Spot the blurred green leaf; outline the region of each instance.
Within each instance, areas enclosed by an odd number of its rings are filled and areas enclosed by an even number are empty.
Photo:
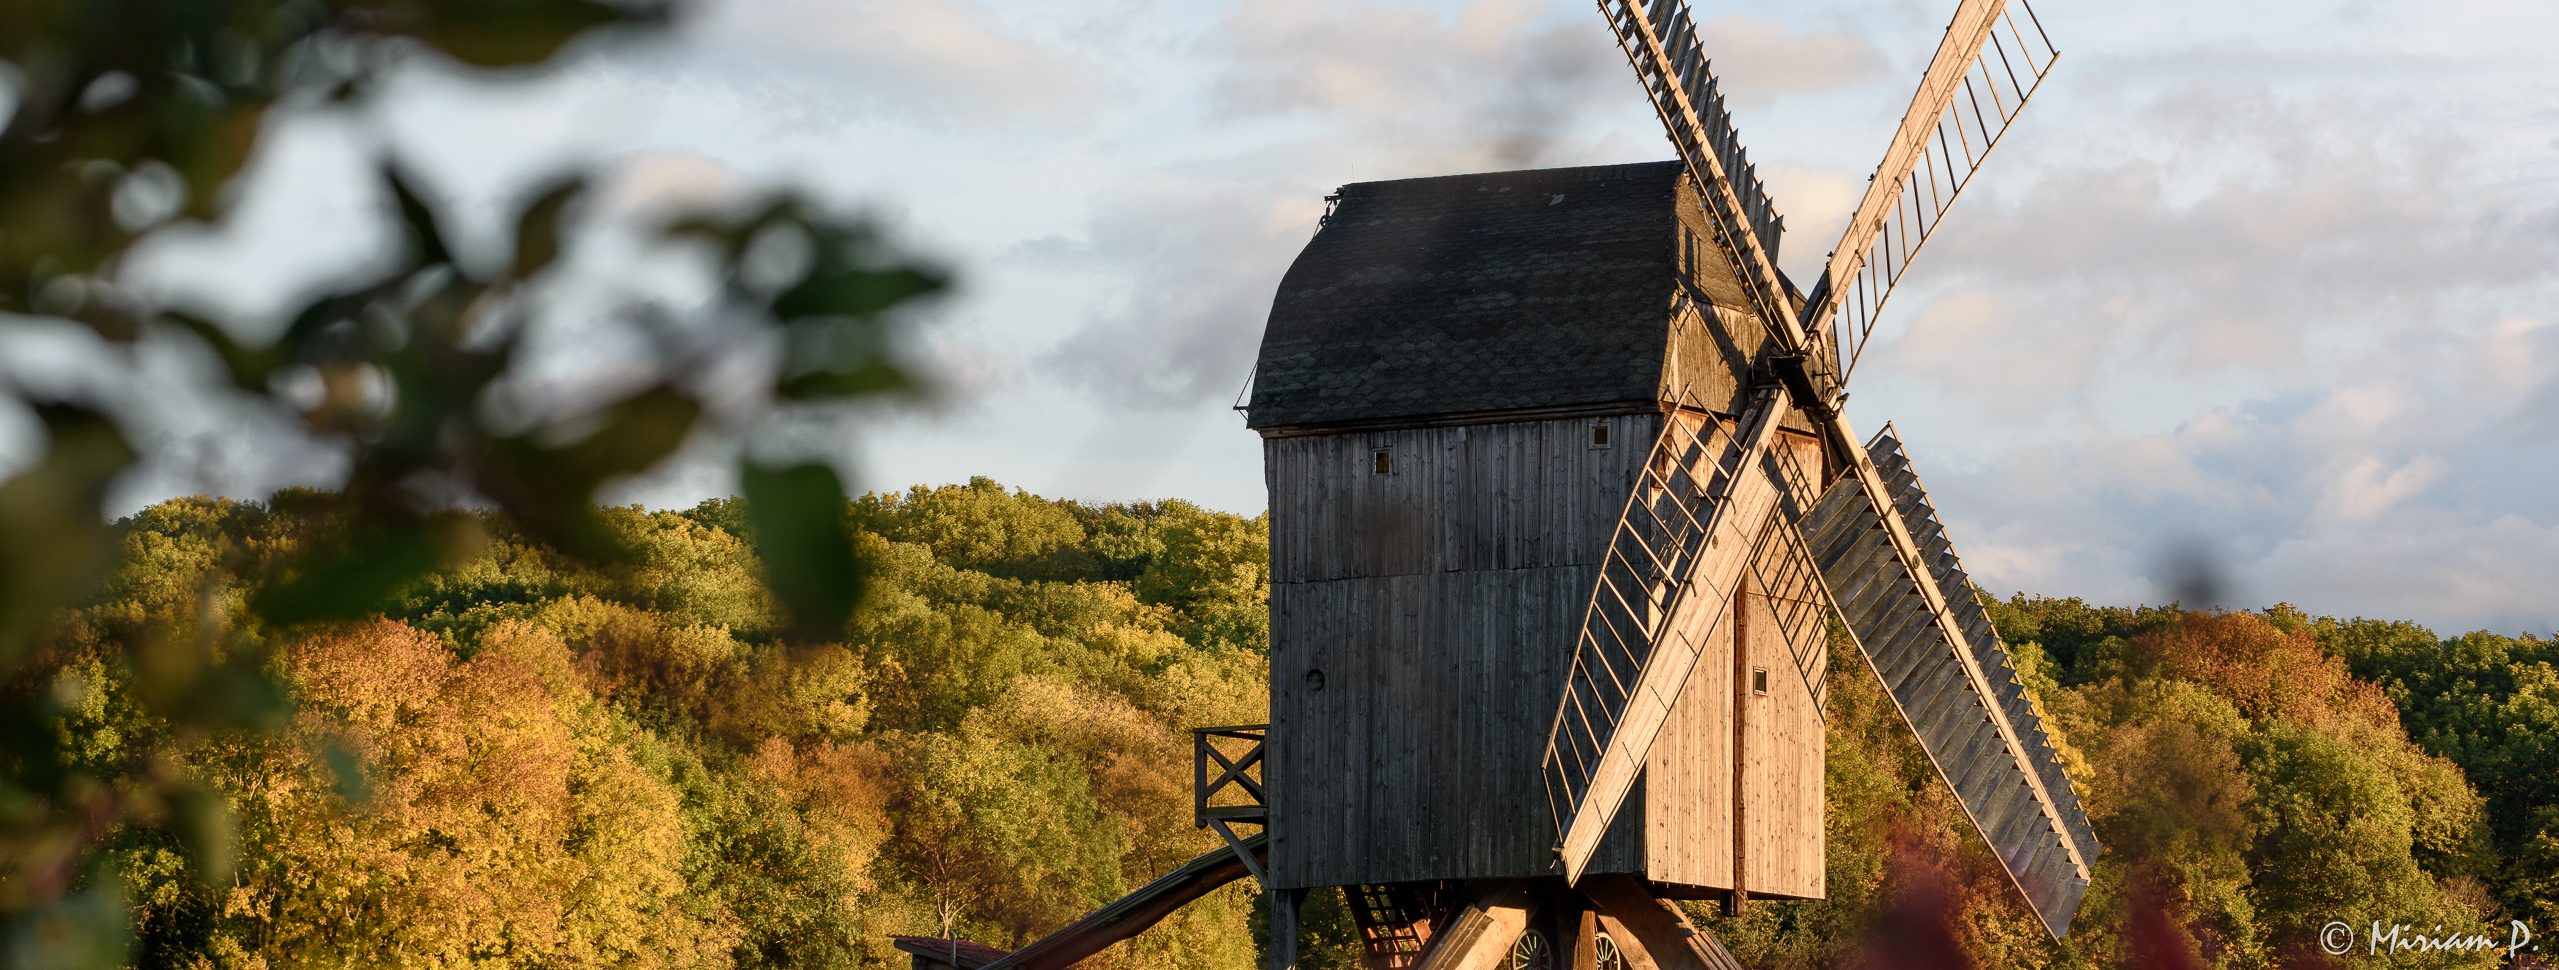
[[[772,306],[775,316],[784,320],[822,316],[856,316],[873,314],[905,300],[944,288],[944,279],[914,268],[890,270],[847,269],[814,274],[778,297]]]
[[[104,493],[113,478],[133,462],[135,454],[116,427],[101,413],[73,405],[46,402],[33,408],[49,439],[43,460],[0,487],[0,599],[0,663],[13,663],[23,642],[49,622],[55,610],[90,590],[112,555],[103,512]]]
[[[829,397],[842,397],[896,391],[908,389],[912,384],[905,374],[887,361],[874,360],[848,370],[823,370],[799,375],[786,380],[778,387],[778,393],[787,399],[802,400]]]
[[[836,472],[822,464],[804,464],[776,470],[749,463],[742,464],[740,473],[748,519],[767,573],[767,584],[789,612],[794,633],[805,641],[838,639],[859,600],[861,577],[850,534],[847,498]]]
[[[173,831],[181,846],[199,883],[207,888],[217,888],[230,884],[237,859],[237,836],[234,816],[227,799],[220,793],[198,784],[181,789],[171,800]]]
[[[221,360],[234,385],[245,391],[262,394],[269,390],[269,378],[281,362],[276,347],[254,350],[241,346],[222,326],[181,311],[170,311],[165,316],[206,342]]]
[[[575,178],[542,193],[523,213],[518,224],[513,277],[520,280],[530,277],[553,261],[560,251],[558,221],[564,208],[584,190],[585,180]]]
[[[331,738],[323,744],[321,752],[331,774],[333,790],[342,799],[351,804],[359,804],[368,800],[371,793],[370,781],[359,754],[341,739]]]
[[[699,414],[701,405],[671,388],[658,387],[627,399],[606,412],[603,426],[582,440],[566,446],[546,446],[535,433],[496,440],[477,480],[482,490],[509,510],[527,531],[559,544],[584,557],[614,561],[628,554],[619,539],[604,526],[592,505],[595,489],[610,477],[645,471],[681,446]]]
[[[323,549],[299,562],[296,575],[256,593],[251,607],[271,624],[281,626],[360,617],[380,610],[404,587],[442,564],[448,548],[423,520],[409,518],[377,523],[339,535]]]
[[[111,970],[129,965],[133,929],[123,882],[115,868],[103,859],[90,867],[79,889],[45,900],[16,915],[9,931],[9,967]]]
[[[234,654],[223,663],[207,669],[196,684],[190,714],[194,720],[214,726],[255,731],[273,731],[283,728],[291,716],[293,705],[282,684],[253,662],[257,658]]]
[[[451,263],[452,256],[432,211],[421,199],[397,166],[386,162],[379,168],[385,183],[393,192],[418,263],[428,265]]]
[[[445,0],[434,4],[413,0],[372,0],[361,5],[378,17],[377,26],[388,32],[413,34],[459,60],[478,67],[505,67],[532,64],[551,58],[563,44],[589,29],[615,23],[647,23],[665,19],[669,8],[664,4],[615,5],[588,0]]]
[[[651,467],[682,445],[701,409],[697,403],[670,388],[658,387],[633,397],[612,408],[604,426],[584,440],[559,452],[565,471],[594,483],[612,475],[635,473]]]

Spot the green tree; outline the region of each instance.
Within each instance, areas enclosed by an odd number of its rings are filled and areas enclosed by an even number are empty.
[[[954,567],[997,572],[1030,571],[1051,563],[1053,557],[1080,550],[1086,536],[1083,525],[1063,506],[1017,489],[1008,494],[1002,485],[985,476],[975,476],[966,485],[915,486],[903,495],[873,492],[854,501],[853,519],[859,526],[893,541],[920,544],[931,550],[935,558]]]
[[[1164,517],[1160,530],[1162,550],[1155,554],[1135,585],[1141,600],[1173,606],[1184,616],[1178,630],[1192,644],[1268,651],[1268,607],[1271,571],[1267,515],[1250,519],[1183,505]]]

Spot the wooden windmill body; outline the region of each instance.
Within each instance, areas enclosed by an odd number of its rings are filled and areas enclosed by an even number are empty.
[[[1728,432],[1750,403],[1753,371],[1775,346],[1764,325],[1740,307],[1730,268],[1714,254],[1696,185],[1677,162],[1420,179],[1346,186],[1325,226],[1282,282],[1263,347],[1250,420],[1264,437],[1273,541],[1272,719],[1267,754],[1272,883],[1283,888],[1556,876],[1554,838],[1539,762],[1611,540],[1643,486],[1667,424]],[[1591,871],[1641,876],[1669,893],[1821,897],[1823,617],[1800,582],[1792,590],[1743,592],[1737,622],[1720,624]],[[1815,429],[1798,415],[1776,445],[1810,482],[1826,477]]]
[[[1197,818],[1229,844],[993,966],[1065,966],[1222,883],[1249,874],[1270,890],[1273,967],[1292,965],[1297,900],[1314,888],[1343,887],[1374,967],[1582,967],[1732,965],[1667,899],[1823,898],[1824,680],[1832,619],[1846,630],[2024,899],[2054,936],[2065,934],[2100,849],[2029,698],[1892,429],[1861,439],[1842,414],[1846,384],[1892,286],[2054,61],[2025,0],[1964,0],[1823,275],[1803,291],[1774,268],[1783,225],[1744,156],[1683,0],[1600,0],[1681,158],[1672,162],[1425,178],[1346,185],[1274,298],[1247,412],[1264,442],[1273,549],[1271,723],[1199,732]]]

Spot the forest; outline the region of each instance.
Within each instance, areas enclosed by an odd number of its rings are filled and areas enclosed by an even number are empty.
[[[1190,823],[1189,728],[1266,719],[1267,523],[1175,500],[1109,505],[1047,499],[982,479],[848,500],[862,571],[858,607],[836,638],[807,639],[780,622],[744,504],[720,499],[684,511],[600,510],[631,556],[602,565],[529,538],[498,511],[468,515],[469,553],[406,584],[363,619],[277,625],[274,598],[295,588],[301,543],[326,532],[327,495],[286,491],[263,503],[191,497],[157,504],[115,524],[116,564],[94,597],[57,616],[6,685],[6,704],[43,711],[56,759],[93,791],[195,791],[218,811],[126,811],[76,866],[77,897],[130,913],[124,949],[98,962],[155,967],[902,967],[893,932],[1020,945],[1219,844]],[[2023,908],[1851,645],[1835,637],[1828,745],[1828,899],[1694,914],[1751,966],[2242,967],[2325,965],[2311,934],[2330,920],[2468,928],[2501,942],[2498,950],[2349,956],[2360,965],[2503,966],[2509,921],[2559,930],[2559,651],[2549,639],[2478,632],[2447,638],[2413,624],[2311,616],[2285,605],[2252,612],[2107,607],[2020,593],[1993,606],[2107,848],[2071,936],[2051,943]],[[1261,953],[1259,903],[1248,880],[1227,886],[1087,966],[1246,970]],[[175,662],[258,668],[274,687],[252,727],[210,731],[170,717],[138,671]],[[1317,894],[1300,942],[1308,968],[1356,966],[1342,901]],[[216,656],[187,656],[169,643],[217,643]]]

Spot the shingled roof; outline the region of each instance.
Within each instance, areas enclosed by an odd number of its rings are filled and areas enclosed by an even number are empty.
[[[1472,412],[1647,402],[1660,398],[1670,303],[1679,285],[1679,162],[1660,162],[1357,183],[1343,187],[1337,208],[1284,276],[1265,331],[1248,414],[1251,428],[1311,425]]]

